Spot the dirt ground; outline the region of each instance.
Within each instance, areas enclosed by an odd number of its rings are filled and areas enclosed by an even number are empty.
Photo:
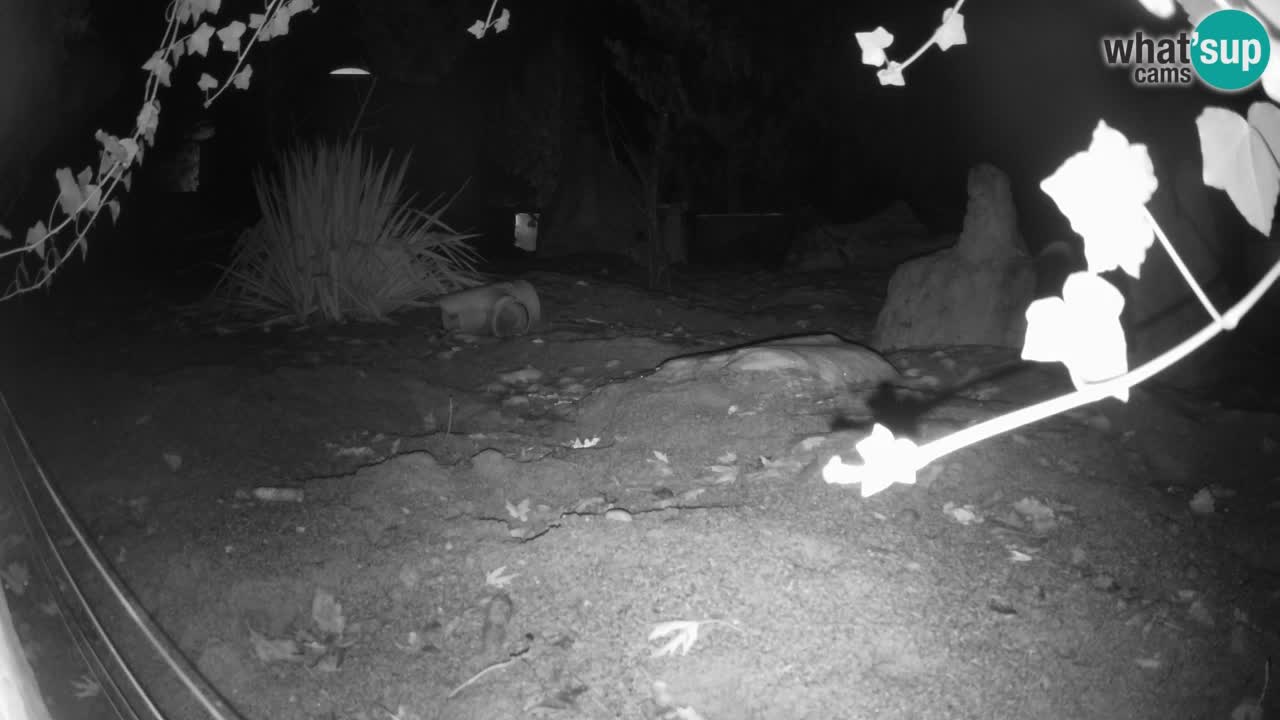
[[[527,337],[505,340],[445,336],[429,311],[402,316],[397,326],[245,331],[180,320],[164,305],[122,312],[105,300],[91,313],[24,312],[23,344],[7,347],[2,387],[44,467],[145,611],[241,717],[253,719],[342,718],[446,720],[536,718],[729,720],[1031,718],[1231,718],[1232,709],[1262,693],[1266,658],[1280,650],[1280,415],[1146,389],[957,452],[922,472],[919,481],[863,500],[855,487],[827,485],[818,470],[833,453],[848,456],[867,428],[847,416],[865,400],[769,374],[678,376],[653,371],[669,358],[792,334],[831,332],[855,341],[868,335],[887,276],[680,276],[671,294],[651,293],[586,268],[527,274],[541,295],[545,322]],[[40,565],[42,555],[7,494],[0,497],[0,579],[57,718],[107,717],[111,693],[87,679]],[[922,441],[1067,390],[1064,374],[989,348],[944,348],[888,356],[898,371],[956,390],[901,416]],[[192,695],[153,653],[42,500],[50,535],[128,662],[172,718],[201,717]],[[1242,366],[1233,397],[1273,398],[1275,371]]]

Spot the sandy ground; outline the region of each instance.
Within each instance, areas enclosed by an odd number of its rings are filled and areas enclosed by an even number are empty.
[[[915,486],[896,486],[872,498],[824,482],[818,469],[832,455],[850,456],[866,425],[848,418],[866,400],[779,374],[668,376],[653,371],[669,358],[796,333],[834,332],[852,340],[867,336],[885,278],[687,277],[669,295],[650,293],[599,275],[537,273],[547,321],[528,337],[501,341],[443,336],[429,312],[404,316],[396,326],[218,334],[209,326],[178,323],[165,311],[48,317],[11,356],[2,387],[47,471],[143,608],[236,711],[245,718],[565,719],[1221,718],[1263,690],[1265,658],[1280,649],[1280,416],[1140,388],[1128,404],[1108,401],[957,452],[926,469]],[[899,413],[906,429],[922,442],[1068,389],[1062,373],[989,348],[944,348],[888,356],[898,371],[952,390]],[[0,577],[58,718],[104,717],[110,692],[94,689],[70,640],[20,505],[0,498]],[[131,665],[172,718],[199,716],[190,692],[172,679],[41,501],[51,535]],[[260,488],[301,491],[301,502],[261,500]],[[1213,512],[1193,512],[1192,499],[1213,496]]]

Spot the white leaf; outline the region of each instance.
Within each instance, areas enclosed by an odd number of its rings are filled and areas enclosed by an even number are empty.
[[[1147,11],[1162,19],[1168,19],[1172,17],[1176,10],[1176,6],[1174,0],[1138,0]]]
[[[100,186],[93,184],[88,184],[85,189],[85,202],[86,212],[95,213],[99,210],[101,204],[102,194]]]
[[[961,13],[955,12],[953,8],[949,8],[944,11],[942,24],[935,32],[933,38],[939,49],[945,51],[954,46],[966,44],[967,39],[964,27],[964,17]]]
[[[902,64],[896,61],[890,61],[888,65],[877,72],[877,77],[881,84],[885,86],[896,86],[900,87],[905,85],[905,80],[902,71]]]
[[[60,168],[55,173],[55,177],[59,186],[59,196],[58,200],[60,207],[65,214],[73,217],[79,212],[84,200],[82,193],[71,173],[70,168]]]
[[[918,447],[909,438],[895,438],[892,431],[880,424],[876,424],[870,434],[854,446],[863,459],[863,464],[846,463],[839,455],[833,456],[822,469],[823,480],[830,484],[859,484],[862,497],[869,497],[880,492],[894,484],[915,484],[916,478]]]
[[[206,23],[202,23],[188,38],[188,51],[206,57],[208,52],[209,42],[215,31],[213,27]]]
[[[43,221],[38,221],[36,224],[28,229],[25,239],[25,247],[30,248],[35,248],[35,252],[43,259],[46,251],[46,239],[49,233]]]
[[[235,89],[244,90],[249,87],[253,69],[251,65],[246,65],[233,79],[232,84]]]
[[[241,48],[241,38],[246,30],[246,25],[242,22],[237,20],[232,22],[217,32],[219,38],[225,51],[234,53],[238,53]]]
[[[1108,282],[1094,273],[1080,272],[1069,275],[1064,284],[1062,296],[1039,299],[1031,303],[1026,312],[1028,325],[1022,355],[1023,359],[1036,362],[1061,362],[1066,366],[1077,389],[1127,373],[1127,344],[1120,318],[1125,298]],[[1127,401],[1128,389],[1115,393],[1118,400]]]
[[[885,64],[887,60],[884,50],[890,46],[894,40],[894,36],[883,27],[878,27],[873,31],[855,33],[855,39],[862,51],[862,60],[863,64],[874,66],[880,66]]]
[[[502,589],[507,587],[515,578],[519,577],[519,574],[505,575],[506,566],[502,566],[493,570],[486,574],[486,584],[492,587]]]
[[[506,509],[510,518],[519,520],[521,522],[527,522],[530,508],[530,500],[526,498],[517,505],[513,505],[509,502],[505,503]]]
[[[653,642],[669,635],[673,637],[663,646],[652,652],[651,656],[655,658],[672,655],[678,652],[682,655],[686,655],[697,640],[700,622],[696,621],[670,621],[655,625],[648,637],[649,641]]]
[[[1123,134],[1100,121],[1094,131],[1089,149],[1067,159],[1052,175],[1041,182],[1041,190],[1048,194],[1069,221],[1073,230],[1083,238],[1085,255],[1090,272],[1099,273],[1119,267],[1137,279],[1147,251],[1155,238],[1145,206],[1158,186],[1145,144],[1131,144]]]
[[[1203,179],[1207,185],[1225,191],[1243,217],[1263,235],[1269,234],[1273,219],[1277,194],[1280,189],[1280,170],[1272,153],[1274,148],[1280,148],[1280,109],[1268,102],[1256,102],[1250,107],[1247,120],[1234,112],[1223,108],[1206,108],[1196,120],[1203,159]]]
[[[73,695],[78,699],[88,699],[96,697],[101,693],[102,688],[99,682],[92,676],[87,673],[72,681]]]
[[[165,60],[160,53],[157,52],[151,56],[147,62],[141,68],[153,74],[162,86],[169,86],[170,82],[169,78],[172,67]]]

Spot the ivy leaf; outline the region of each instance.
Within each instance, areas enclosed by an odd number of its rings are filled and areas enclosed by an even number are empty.
[[[162,86],[168,87],[171,83],[169,78],[172,67],[163,57],[160,53],[157,52],[151,56],[147,62],[142,66],[142,69],[154,75]]]
[[[234,53],[238,53],[241,48],[241,39],[246,29],[246,25],[237,19],[217,32],[218,37],[222,44],[224,51]]]
[[[138,129],[142,132],[145,139],[148,144],[154,144],[155,134],[158,123],[159,106],[153,101],[143,105],[139,112],[136,122]]]
[[[176,18],[179,25],[195,21],[204,10],[204,3],[200,0],[177,0],[177,13]]]
[[[27,231],[25,242],[25,246],[29,248],[35,248],[35,252],[43,259],[45,256],[46,246],[44,241],[48,234],[46,227],[42,221],[39,221]]]
[[[1083,238],[1086,261],[1091,272],[1098,273],[1119,267],[1134,278],[1139,278],[1141,265],[1155,237],[1145,205],[1159,186],[1145,145],[1132,143],[1121,133],[1100,120],[1094,131],[1089,149],[1078,153],[1067,159],[1052,175],[1041,182],[1040,187],[1054,202],[1070,222],[1072,229]]]
[[[246,65],[232,80],[233,86],[237,89],[244,90],[249,87],[253,69],[251,65]]]
[[[483,20],[476,20],[467,30],[467,32],[473,35],[477,39],[482,39],[485,33],[487,26]]]
[[[250,13],[249,28],[257,30],[264,24],[266,18],[265,14],[257,13]]]
[[[508,28],[510,20],[510,14],[508,9],[504,8],[501,14],[497,19],[493,21],[493,26],[496,32],[500,33],[504,31]]]
[[[913,485],[916,481],[918,449],[914,442],[908,438],[895,438],[891,430],[877,423],[871,433],[856,444],[855,448],[863,460],[863,464],[846,463],[840,455],[833,456],[823,468],[822,474],[825,481],[830,484],[860,484],[861,497],[869,497],[882,491],[896,483]]]
[[[1206,108],[1196,120],[1204,163],[1203,180],[1208,185],[1225,191],[1242,216],[1264,235],[1269,233],[1274,215],[1277,194],[1280,190],[1280,170],[1271,149],[1280,147],[1280,109],[1268,102],[1256,102],[1249,108],[1247,120],[1234,112],[1223,108]]]
[[[77,184],[83,192],[90,183],[93,179],[93,174],[91,169],[87,166],[76,176]]]
[[[207,73],[202,73],[197,83],[198,88],[206,92],[216,89],[218,86],[218,81]]]
[[[188,38],[188,48],[190,52],[199,54],[203,57],[207,57],[209,46],[209,42],[215,31],[213,27],[206,23],[202,23]]]
[[[96,213],[100,209],[102,196],[101,187],[95,184],[86,185],[85,192],[85,204],[87,212]]]
[[[314,4],[313,0],[289,0],[286,6],[286,10],[292,15],[296,15],[303,12],[314,10]]]
[[[59,205],[66,215],[74,217],[79,210],[84,200],[79,187],[68,168],[61,168],[55,172],[55,177],[59,186]]]
[[[118,138],[100,129],[95,134],[95,139],[101,144],[103,148],[100,154],[99,176],[104,178],[113,166],[118,164],[127,165],[125,149]]]
[[[1025,313],[1028,324],[1022,358],[1034,362],[1063,362],[1077,390],[1128,372],[1127,344],[1120,318],[1125,299],[1110,283],[1095,274],[1078,271],[1065,280],[1061,297],[1042,298],[1031,303]],[[1128,391],[1124,390],[1115,395],[1119,400],[1128,401]]]
[[[126,167],[130,166],[136,158],[140,160],[140,149],[136,141],[131,138],[125,138],[118,141],[125,154],[122,164]]]
[[[935,33],[933,39],[939,48],[944,51],[955,45],[962,45],[966,43],[967,39],[964,27],[964,17],[961,13],[955,12],[952,7],[944,11],[942,24]]]
[[[101,157],[97,166],[97,176],[104,179],[113,169],[114,165],[119,165],[119,169],[114,172],[120,172],[131,165],[138,154],[138,143],[133,141],[133,137],[128,137],[123,140],[109,133],[98,131],[92,135],[102,144]]]
[[[114,225],[118,223],[118,218],[120,211],[120,204],[118,200],[113,199],[108,201],[106,205],[109,211]]]
[[[12,234],[7,228],[0,224],[0,238],[8,240],[12,240]]]
[[[289,22],[292,15],[283,7],[278,9],[271,19],[271,24],[270,28],[271,38],[287,35],[289,31]]]
[[[188,22],[194,23],[199,20],[202,14],[207,13],[212,14],[216,14],[220,11],[221,0],[179,0],[180,6],[179,23]]]
[[[894,40],[894,36],[881,26],[872,31],[855,33],[855,39],[862,51],[861,63],[877,67],[885,64],[887,60],[884,50],[890,46]]]
[[[881,84],[887,86],[896,86],[900,87],[905,85],[905,81],[902,72],[902,63],[895,61],[890,61],[887,66],[877,72],[877,77]]]

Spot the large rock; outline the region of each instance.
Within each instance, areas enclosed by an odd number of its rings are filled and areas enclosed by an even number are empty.
[[[821,224],[807,228],[793,241],[786,258],[786,268],[797,271],[842,270],[878,266],[886,262],[896,264],[907,258],[935,249],[939,246],[906,203],[899,201],[875,215],[850,224]]]
[[[1021,347],[1025,334],[1025,311],[1035,293],[1036,277],[1033,262],[1019,231],[1008,178],[1001,170],[983,163],[970,170],[968,181],[969,198],[963,230],[955,246],[906,262],[897,269],[890,280],[886,302],[878,317],[871,344],[881,350],[950,345],[985,345]]]

